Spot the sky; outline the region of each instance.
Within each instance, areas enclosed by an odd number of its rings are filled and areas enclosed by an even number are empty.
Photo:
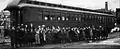
[[[45,2],[52,3],[65,5],[78,7],[82,8],[93,9],[100,9],[105,7],[105,2],[107,1],[108,3],[108,8],[115,11],[117,9],[115,8],[120,8],[120,0],[36,0],[37,1]],[[1,2],[0,7],[0,11],[4,9],[7,5],[13,5],[17,4],[20,0],[0,0],[0,4]]]

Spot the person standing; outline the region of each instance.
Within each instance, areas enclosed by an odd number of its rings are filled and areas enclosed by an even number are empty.
[[[40,43],[42,47],[45,43],[44,38],[44,37],[42,29],[39,33]]]
[[[40,44],[40,40],[39,36],[40,32],[40,27],[39,25],[37,30],[36,28],[35,40],[36,38],[36,44],[39,45]]]
[[[15,35],[15,27],[12,27],[10,31],[10,32],[11,44],[12,48],[16,48],[16,44]]]

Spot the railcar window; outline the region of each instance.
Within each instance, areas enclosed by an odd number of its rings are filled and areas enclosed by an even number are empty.
[[[102,15],[102,23],[104,23],[104,17]]]
[[[89,18],[89,16],[88,15],[84,15],[85,20],[86,22]]]
[[[84,17],[80,16],[81,23],[83,20],[82,18]]]
[[[91,18],[92,23],[93,21],[93,16],[91,15],[90,14]]]
[[[48,20],[48,17],[45,16],[44,19],[47,20]]]
[[[89,16],[90,20],[92,20],[92,16],[90,14]]]
[[[105,23],[105,17],[103,17],[103,23]]]
[[[50,20],[53,20],[53,17],[50,17]]]
[[[58,20],[60,20],[60,17],[58,17]]]
[[[103,23],[106,23],[105,17],[103,17]]]
[[[96,20],[96,16],[94,14],[94,22],[98,21]]]
[[[67,17],[69,21],[70,19],[71,21],[70,16]]]
[[[76,22],[78,20],[77,16],[76,18]]]
[[[89,15],[90,21],[92,21],[92,19],[91,15]]]
[[[51,15],[51,20],[55,20],[55,16],[53,15]]]
[[[99,20],[101,24],[101,16],[99,16]]]
[[[85,21],[89,21],[90,19],[89,15],[85,15],[87,16],[87,20]]]
[[[66,17],[66,20],[68,20],[68,17]]]
[[[83,22],[86,21],[85,15],[83,15]]]
[[[65,19],[65,17],[62,17],[63,22]]]
[[[104,22],[104,17],[102,15],[102,19],[101,20],[103,24]]]
[[[79,21],[81,22],[81,17],[79,17]]]
[[[104,20],[106,25],[107,21],[106,17],[105,16],[105,18]]]
[[[92,20],[94,23],[94,16],[92,14],[91,18],[92,16]]]
[[[99,16],[97,16],[97,20],[99,20]]]
[[[98,15],[97,21],[98,19],[98,24],[100,21],[100,17]]]
[[[107,16],[106,20],[107,18],[107,24],[109,22],[109,18]]]
[[[101,15],[100,17],[100,21],[102,19]]]
[[[82,22],[84,22],[84,16],[82,16],[81,19]]]
[[[101,24],[101,16],[99,16],[99,20]]]
[[[99,18],[96,14],[96,20],[97,24],[99,19],[97,18]]]
[[[57,15],[55,15],[55,20],[57,20]]]

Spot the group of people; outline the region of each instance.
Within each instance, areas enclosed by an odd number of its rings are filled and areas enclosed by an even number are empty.
[[[15,26],[11,27],[7,29],[6,28],[5,35],[6,36],[10,36],[11,40],[11,46],[15,47],[18,46],[34,45],[43,46],[41,45],[50,44],[62,43],[60,44],[66,43],[77,42],[83,40],[87,41],[90,40],[97,40],[106,39],[108,36],[109,31],[106,29],[100,26],[96,28],[94,26],[82,27],[64,27],[56,26],[58,27],[54,26],[50,26],[40,25],[36,27],[36,25],[35,27],[32,23],[29,25],[22,24]]]

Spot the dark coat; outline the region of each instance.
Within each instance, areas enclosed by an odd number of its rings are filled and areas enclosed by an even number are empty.
[[[69,32],[69,36],[72,41],[74,41],[78,40],[77,37],[77,35],[74,31],[70,30]]]

